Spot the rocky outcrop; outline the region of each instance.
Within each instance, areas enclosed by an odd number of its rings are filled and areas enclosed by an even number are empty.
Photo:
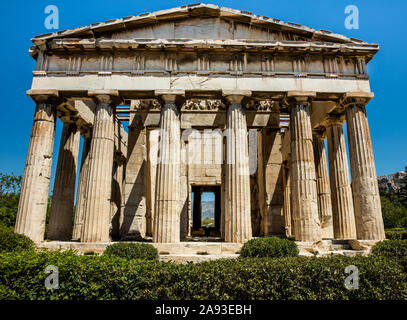
[[[378,179],[379,190],[382,192],[389,193],[393,193],[399,190],[403,185],[404,184],[403,179],[407,176],[407,172],[405,172],[401,171],[396,173],[387,175],[379,176]]]

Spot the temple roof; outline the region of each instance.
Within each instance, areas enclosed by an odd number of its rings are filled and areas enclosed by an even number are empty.
[[[304,39],[315,42],[331,42],[345,44],[364,46],[378,46],[373,44],[369,44],[359,39],[351,38],[325,30],[318,30],[305,26],[290,22],[283,23],[283,21],[256,14],[246,11],[227,8],[211,4],[196,3],[169,9],[152,12],[142,13],[136,16],[129,16],[119,19],[114,19],[103,22],[94,23],[88,26],[84,26],[72,29],[39,35],[31,39],[35,45],[40,46],[50,41],[59,39],[80,38],[99,38],[107,34],[125,32],[132,29],[142,28],[150,25],[154,25],[171,21],[184,20],[190,18],[220,18],[249,25],[254,27],[293,34],[293,41],[304,41]]]

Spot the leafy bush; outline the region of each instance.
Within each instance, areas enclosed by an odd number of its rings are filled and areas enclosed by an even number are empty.
[[[9,228],[0,225],[0,252],[13,252],[21,250],[30,250],[34,248],[34,244],[33,241],[24,235],[19,234],[15,233]]]
[[[298,256],[299,251],[295,242],[286,239],[282,239],[275,237],[271,237],[267,238],[258,238],[249,240],[248,242],[244,244],[241,250],[241,257],[271,257],[275,258],[284,257],[291,257]]]
[[[372,255],[377,256],[388,258],[401,259],[407,257],[407,240],[385,240],[387,241],[383,241],[379,242],[373,246],[371,251]]]
[[[158,252],[156,248],[151,245],[147,244],[133,243],[116,243],[107,247],[104,253],[106,255],[110,255],[124,258],[129,259],[135,259],[154,260],[158,260]]]
[[[385,196],[381,196],[382,212],[383,220],[385,228],[392,228],[407,227],[407,209],[402,198],[391,195],[387,195]]]
[[[393,228],[395,229],[385,230],[386,239],[395,240],[407,240],[407,229],[399,228]]]
[[[321,258],[291,257],[278,259],[264,258],[229,259],[210,261],[197,264],[176,264],[142,260],[129,260],[109,255],[95,256],[78,256],[73,251],[57,252],[35,252],[22,251],[15,253],[0,253],[0,299],[178,299],[182,300],[197,299],[237,299],[242,300],[261,299],[353,299],[407,299],[407,274],[396,260],[374,256],[364,257],[341,257]],[[48,274],[43,271],[49,265],[55,265],[59,272],[59,290],[45,290],[44,281]],[[344,285],[345,278],[349,276],[344,270],[348,265],[355,265],[359,271],[359,290],[347,290]]]

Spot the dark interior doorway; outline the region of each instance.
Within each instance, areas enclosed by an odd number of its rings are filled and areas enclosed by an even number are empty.
[[[220,237],[221,205],[221,186],[192,186],[192,194],[193,192],[192,201],[192,225],[191,236],[207,236]]]

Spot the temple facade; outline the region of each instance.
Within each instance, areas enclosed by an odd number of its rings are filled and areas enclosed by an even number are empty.
[[[15,229],[35,241],[56,240],[104,243],[115,240],[136,240],[149,237],[156,243],[174,243],[202,234],[202,192],[211,192],[215,195],[214,224],[206,234],[233,243],[244,243],[254,236],[286,235],[303,242],[317,242],[323,239],[383,240],[385,236],[371,140],[365,106],[372,98],[366,66],[378,50],[378,45],[332,33],[243,11],[203,4],[194,4],[151,13],[146,13],[35,37],[29,52],[36,62],[31,89],[27,93],[36,104]],[[57,164],[47,235],[45,228],[53,157]],[[63,125],[58,156],[53,156],[56,122],[59,117]],[[343,125],[346,121],[348,141],[345,145]]]

